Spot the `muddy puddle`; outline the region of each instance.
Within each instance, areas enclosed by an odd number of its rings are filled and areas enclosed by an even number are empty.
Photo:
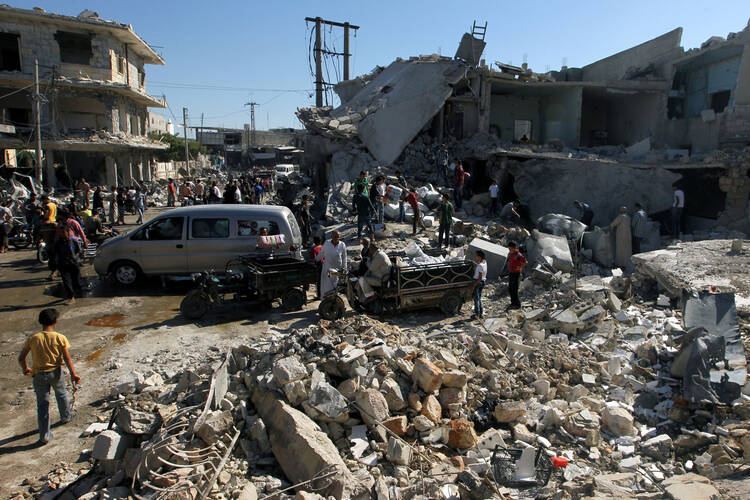
[[[120,313],[116,313],[107,315],[94,318],[89,321],[85,324],[89,326],[104,327],[114,327],[119,326],[125,320],[126,316]]]

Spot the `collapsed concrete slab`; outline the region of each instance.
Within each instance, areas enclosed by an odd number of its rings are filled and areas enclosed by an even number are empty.
[[[339,454],[337,448],[325,433],[321,432],[319,426],[306,415],[280,400],[273,393],[257,390],[252,394],[252,402],[266,425],[273,453],[287,478],[293,483],[308,481],[326,472],[335,472],[336,474],[320,481],[311,483],[313,487],[321,487],[320,493],[337,498],[369,498],[369,492],[361,488]]]
[[[483,250],[488,264],[487,274],[487,278],[491,280],[497,279],[505,266],[509,253],[508,249],[500,245],[478,238],[474,238],[469,245],[466,255],[468,259],[474,259],[477,250]]]
[[[543,260],[556,269],[565,272],[572,272],[574,268],[573,262],[567,238],[563,236],[557,236],[550,234],[543,233],[537,230],[533,230],[532,234],[533,240],[533,248],[529,248],[530,255],[538,260]],[[527,246],[532,246],[528,241]]]
[[[381,165],[391,165],[404,149],[417,135],[429,120],[433,118],[453,92],[452,86],[465,77],[468,67],[465,63],[450,58],[434,55],[413,58],[406,60],[398,59],[377,74],[356,92],[346,92],[342,97],[342,104],[325,117],[309,109],[300,109],[296,114],[306,127],[333,138],[350,138],[357,135]]]
[[[593,224],[604,226],[609,224],[617,214],[620,206],[633,207],[636,202],[640,203],[651,213],[668,209],[672,205],[673,195],[672,184],[681,177],[660,167],[639,168],[601,162],[578,160],[537,160],[510,167],[510,172],[514,177],[514,190],[520,199],[529,206],[531,218],[536,219],[550,213],[573,212],[573,201],[582,200],[589,204],[594,212]]]

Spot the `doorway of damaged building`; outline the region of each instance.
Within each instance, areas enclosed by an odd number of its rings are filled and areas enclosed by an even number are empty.
[[[691,233],[697,231],[708,231],[715,227],[720,214],[725,209],[726,195],[719,187],[719,178],[724,175],[724,169],[715,167],[686,167],[680,168],[668,168],[668,170],[683,177],[675,183],[685,194],[685,207],[683,213],[681,233]],[[665,210],[660,212],[649,214],[650,218],[661,223],[661,234],[669,234],[671,221],[671,210]]]

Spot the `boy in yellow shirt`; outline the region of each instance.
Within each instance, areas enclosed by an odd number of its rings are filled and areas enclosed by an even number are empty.
[[[62,366],[63,360],[70,371],[74,384],[80,384],[80,378],[76,373],[69,352],[70,345],[68,339],[55,331],[59,315],[57,309],[49,308],[41,311],[39,315],[39,322],[42,326],[42,331],[30,336],[26,341],[18,358],[19,363],[25,375],[33,375],[33,385],[37,399],[37,414],[40,442],[46,444],[51,440],[52,436],[50,429],[49,414],[50,388],[54,390],[62,425],[72,420],[71,404],[66,387],[65,378],[62,373]],[[30,351],[32,355],[32,368],[27,367],[26,358]]]

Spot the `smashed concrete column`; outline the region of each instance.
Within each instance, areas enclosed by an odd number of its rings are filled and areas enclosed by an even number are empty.
[[[322,488],[320,493],[338,498],[369,498],[369,491],[365,491],[357,482],[347,467],[334,444],[308,416],[275,397],[272,393],[256,390],[252,396],[252,402],[269,430],[269,438],[273,453],[288,479],[294,484],[310,480],[324,470],[335,470],[336,475],[311,484],[312,488]]]
[[[543,233],[537,230],[532,230],[533,246],[530,241],[528,245],[532,246],[529,251],[530,255],[535,259],[544,261],[555,269],[565,272],[572,272],[574,267],[567,238],[563,236],[557,236],[550,234]]]
[[[96,460],[114,460],[124,457],[126,450],[132,446],[134,441],[131,436],[124,436],[113,430],[106,430],[100,434],[96,438],[92,452],[92,457]]]

